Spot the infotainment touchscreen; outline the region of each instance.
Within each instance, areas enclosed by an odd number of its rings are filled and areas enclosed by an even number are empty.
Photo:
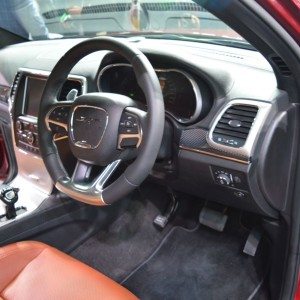
[[[39,106],[44,88],[46,83],[46,79],[38,78],[29,76],[26,78],[25,101],[25,105],[24,114],[27,115],[31,116],[36,117],[38,116]]]

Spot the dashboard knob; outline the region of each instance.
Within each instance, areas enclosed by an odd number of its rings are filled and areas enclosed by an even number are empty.
[[[27,135],[26,139],[27,139],[28,144],[33,145],[33,144],[35,140],[34,134],[31,132],[30,131]]]
[[[21,133],[23,130],[23,126],[22,122],[18,120],[16,123],[16,128],[17,132]]]
[[[217,176],[217,180],[219,184],[224,185],[230,185],[231,181],[229,176],[225,174],[220,174]]]

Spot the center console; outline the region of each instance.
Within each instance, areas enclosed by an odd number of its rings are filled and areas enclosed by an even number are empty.
[[[16,143],[18,148],[23,149],[28,152],[31,153],[39,155],[39,145],[37,129],[37,120],[34,118],[27,117],[23,116],[19,116],[21,117],[18,117],[15,125],[16,131]]]
[[[45,199],[47,199],[52,192],[53,186],[52,180],[48,173],[40,154],[39,146],[38,127],[38,116],[39,106],[49,73],[50,72],[21,68],[17,73],[11,88],[10,96],[8,101],[10,110],[13,138],[13,144],[18,170],[17,176],[10,182],[10,186],[20,191],[19,194],[18,206],[27,209],[17,210],[16,217],[10,219],[3,217],[0,221],[0,227],[5,225],[19,218],[24,217],[37,209]],[[65,100],[70,91],[76,89],[80,95],[86,92],[86,78],[81,76],[71,75],[67,79],[57,96],[58,101]],[[0,200],[0,216],[7,216],[7,207]]]
[[[23,90],[19,91],[18,97],[23,100],[22,102],[20,115],[16,118],[15,125],[15,138],[17,146],[18,147],[27,151],[34,154],[39,154],[39,146],[37,128],[37,121],[38,111],[39,105],[46,82],[46,78],[41,77],[33,74],[23,73],[19,78],[21,84],[23,80]]]
[[[12,89],[11,99],[13,103],[14,132],[15,142],[17,147],[33,155],[40,155],[39,148],[39,144],[37,126],[37,121],[39,106],[47,79],[49,73],[41,71],[37,71],[24,69],[20,69],[15,79]],[[69,76],[69,77],[63,86],[58,96],[58,100],[64,100],[68,94],[72,89],[76,89],[79,95],[85,92],[86,87],[85,78],[80,76]]]

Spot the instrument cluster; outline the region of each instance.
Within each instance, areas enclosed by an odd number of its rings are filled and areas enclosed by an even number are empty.
[[[160,83],[164,99],[166,113],[171,116],[180,123],[187,124],[192,123],[198,119],[202,110],[202,99],[200,90],[198,85],[194,78],[184,71],[177,69],[155,69],[157,75]],[[146,100],[143,92],[138,84],[132,67],[128,64],[114,64],[104,67],[99,74],[98,81],[98,87],[100,92],[118,93],[129,97],[136,101],[146,104]]]

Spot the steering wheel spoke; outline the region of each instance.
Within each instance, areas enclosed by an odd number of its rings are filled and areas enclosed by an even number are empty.
[[[62,178],[57,181],[56,185],[57,189],[64,193],[68,192],[71,197],[79,201],[97,206],[106,205],[106,204],[102,197],[102,193],[105,185],[117,169],[121,162],[120,158],[119,160],[114,161],[105,167],[102,171],[93,181],[89,182],[88,179],[90,178],[92,167],[92,165],[78,160],[78,161],[73,174],[71,178]]]
[[[53,137],[55,142],[56,141],[68,137],[68,122],[69,116],[71,109],[72,101],[63,101],[56,103],[51,106],[48,113],[46,117],[47,128],[53,133],[54,137]]]
[[[103,190],[105,185],[117,169],[121,162],[121,159],[119,159],[114,161],[104,168],[104,169],[100,174],[93,182],[93,186],[97,191],[101,191]]]

